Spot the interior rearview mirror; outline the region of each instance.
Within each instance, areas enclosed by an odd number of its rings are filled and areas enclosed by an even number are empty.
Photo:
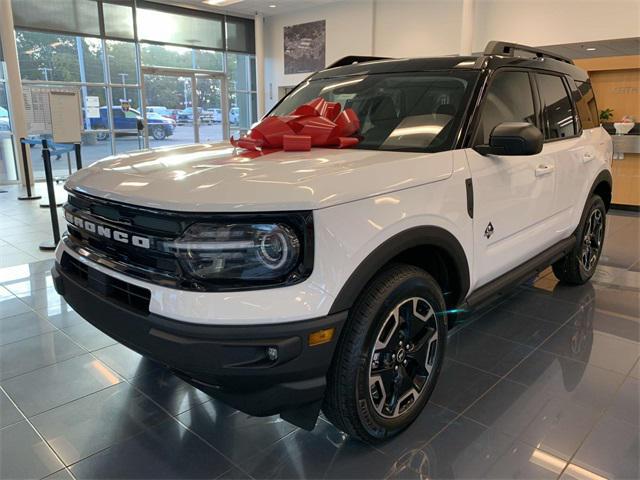
[[[473,148],[482,155],[486,155],[490,154],[497,155],[533,155],[541,152],[544,140],[542,132],[535,126],[529,123],[523,122],[503,122],[494,127],[490,135],[489,145],[478,145]]]

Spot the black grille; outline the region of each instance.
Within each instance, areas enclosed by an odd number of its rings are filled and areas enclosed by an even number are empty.
[[[104,274],[95,269],[91,268],[67,254],[65,252],[62,257],[61,264],[62,270],[74,280],[88,289],[132,310],[144,314],[148,314],[151,294],[149,290],[125,282]]]
[[[185,271],[183,260],[167,247],[181,236],[189,226],[195,223],[228,223],[245,222],[250,214],[240,213],[208,213],[155,210],[145,207],[126,204],[92,196],[69,190],[68,201],[64,208],[69,236],[64,240],[73,250],[92,261],[128,276],[161,286],[193,291],[224,291],[276,287],[301,282],[311,274],[313,267],[313,217],[311,211],[291,212],[267,212],[251,213],[249,218],[256,223],[265,222],[285,223],[295,230],[303,244],[303,255],[297,271],[278,284],[241,281],[234,283],[194,278]],[[115,234],[105,233],[105,228],[128,235],[128,241],[116,241]],[[133,243],[133,237],[147,239],[149,245],[143,248]],[[87,228],[86,221],[93,227]]]

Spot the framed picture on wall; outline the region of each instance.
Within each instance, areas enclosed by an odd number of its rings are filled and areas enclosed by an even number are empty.
[[[326,29],[326,24],[325,20],[321,20],[307,23],[284,27],[284,74],[291,74],[315,72],[325,67]]]

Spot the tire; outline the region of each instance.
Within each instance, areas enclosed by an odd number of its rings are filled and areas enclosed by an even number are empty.
[[[151,131],[152,135],[155,140],[163,140],[167,137],[166,132],[164,128],[162,127],[154,127]]]
[[[395,436],[409,426],[418,416],[431,395],[441,368],[446,344],[446,307],[440,287],[428,273],[414,266],[397,264],[383,270],[370,282],[354,306],[343,331],[327,377],[327,386],[323,406],[324,415],[339,429],[367,443],[376,443]],[[399,378],[405,380],[396,383]]]
[[[101,131],[96,133],[96,138],[98,141],[102,141],[106,140],[109,136],[109,133],[107,132]]]
[[[576,244],[570,253],[552,265],[553,272],[560,281],[567,284],[580,285],[586,283],[594,274],[601,254],[604,240],[606,221],[606,208],[601,196],[595,195],[587,203],[577,233],[577,240]]]

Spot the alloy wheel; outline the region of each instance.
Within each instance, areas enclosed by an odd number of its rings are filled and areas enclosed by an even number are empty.
[[[413,297],[400,302],[386,318],[376,336],[369,367],[369,389],[370,399],[378,414],[386,418],[397,418],[408,412],[417,401],[430,382],[437,358],[438,340],[438,324],[436,320],[437,313],[428,301],[419,297]]]
[[[598,259],[602,245],[604,229],[603,213],[598,209],[594,209],[591,213],[585,226],[582,243],[582,247],[580,257],[580,262],[585,271],[589,272],[595,265]]]

